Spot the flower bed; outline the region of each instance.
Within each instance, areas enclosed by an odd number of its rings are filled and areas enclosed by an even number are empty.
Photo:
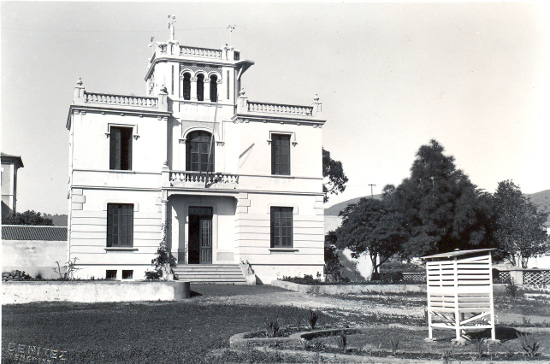
[[[542,330],[526,335],[511,327],[499,326],[497,332],[497,340],[499,337],[503,344],[492,344],[485,340],[490,338],[490,333],[485,331],[471,332],[469,341],[463,346],[455,346],[451,340],[454,336],[444,335],[432,342],[425,340],[427,333],[427,327],[395,325],[377,325],[353,328],[338,328],[297,332],[286,337],[268,338],[257,338],[258,333],[243,333],[235,335],[230,339],[230,348],[240,348],[253,346],[274,347],[281,351],[298,349],[302,351],[331,354],[341,354],[364,357],[405,359],[434,360],[441,359],[449,361],[454,360],[477,360],[481,359],[498,360],[549,360],[547,353],[541,353],[540,348],[548,347],[550,343],[550,332]],[[531,344],[539,343],[539,350],[531,351],[524,347],[525,341],[521,336],[527,337]]]

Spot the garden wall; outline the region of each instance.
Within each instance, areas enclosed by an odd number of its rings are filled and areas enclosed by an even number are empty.
[[[115,281],[21,281],[11,282],[2,282],[2,304],[12,304],[19,303],[65,301],[70,302],[85,302],[89,303],[104,302],[149,301],[168,301],[190,298],[190,282],[141,282],[129,281],[125,282]]]
[[[58,261],[62,267],[67,260],[67,241],[21,240],[8,240],[2,239],[2,272],[16,270],[24,271],[34,277],[39,273],[45,278],[59,278],[59,275],[52,269],[57,266],[55,262]]]
[[[426,284],[350,284],[318,285],[304,285],[280,280],[272,281],[271,285],[289,290],[307,293],[328,294],[337,294],[354,293],[373,292],[387,293],[408,292],[426,292]]]
[[[307,285],[278,280],[271,281],[271,286],[276,286],[288,290],[307,293],[326,294],[366,293],[391,293],[414,292],[427,292],[426,288],[426,284],[338,284],[316,285]],[[506,288],[504,284],[495,284],[493,287],[494,292],[505,292]]]

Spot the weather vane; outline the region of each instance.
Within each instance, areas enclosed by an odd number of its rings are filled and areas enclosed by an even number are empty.
[[[171,33],[171,40],[174,41],[175,39],[175,29],[174,25],[176,21],[176,16],[174,15],[168,15],[169,22],[168,23],[168,29],[170,29]]]
[[[230,33],[230,37],[229,46],[232,46],[232,33],[233,31],[236,27],[236,25],[229,25],[228,24],[227,29],[229,29]]]

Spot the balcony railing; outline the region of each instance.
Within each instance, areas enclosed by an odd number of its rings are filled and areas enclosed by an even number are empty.
[[[249,112],[273,113],[277,113],[299,115],[312,116],[313,112],[313,106],[304,106],[281,104],[277,104],[256,102],[248,101],[247,103]]]
[[[239,175],[215,172],[216,173],[196,172],[192,172],[186,171],[182,172],[176,171],[170,171],[170,185],[176,187],[194,187],[202,185],[209,187],[215,185],[222,187],[226,185],[228,186],[238,184],[239,179]]]
[[[130,106],[152,108],[158,108],[158,98],[154,97],[147,97],[131,96],[121,95],[107,94],[84,92],[85,103],[91,103],[108,104],[126,106]]]
[[[194,56],[203,57],[216,58],[221,59],[222,57],[222,51],[218,49],[213,49],[194,47],[184,46],[180,46],[180,56]]]

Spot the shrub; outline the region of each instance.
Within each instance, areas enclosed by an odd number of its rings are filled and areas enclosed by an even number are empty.
[[[274,319],[267,319],[265,323],[267,335],[269,337],[275,337],[279,336],[280,327],[279,326],[278,319],[276,318]]]
[[[520,293],[519,288],[515,283],[515,281],[511,278],[506,284],[506,291],[508,295],[512,298],[516,298]]]
[[[314,330],[319,317],[316,311],[310,309],[309,312],[308,318],[308,322],[310,326],[311,330]]]
[[[315,279],[312,275],[304,275],[304,277],[291,277],[283,276],[282,280],[284,281],[288,281],[293,283],[302,284],[320,284],[323,282],[319,279]]]
[[[333,245],[325,245],[324,250],[324,256],[325,260],[324,271],[325,275],[329,276],[335,281],[339,281],[343,278],[341,270],[343,267],[340,263],[337,248]]]
[[[477,339],[473,341],[476,351],[478,359],[479,358],[483,357],[485,354],[486,344],[484,339]]]
[[[57,268],[53,268],[54,271],[59,275],[61,280],[74,280],[74,274],[77,270],[81,269],[76,267],[76,261],[79,259],[76,257],[72,258],[74,259],[67,261],[63,267],[61,267],[58,261],[54,262],[57,264]]]
[[[167,278],[165,274],[167,275],[173,272],[172,268],[176,266],[176,259],[167,248],[166,242],[167,238],[167,223],[164,223],[161,228],[162,234],[162,238],[156,253],[156,256],[151,262],[153,266],[159,277],[158,280],[161,277]]]
[[[398,337],[394,337],[396,338],[390,338],[390,346],[392,351],[392,355],[394,356],[396,355],[399,344],[399,342],[400,342]]]
[[[535,357],[537,354],[540,348],[540,342],[536,340],[532,334],[523,334],[519,332],[518,331],[517,335],[520,340],[520,344],[524,351],[526,351],[527,355],[530,357]]]
[[[33,279],[30,275],[23,271],[15,270],[14,270],[10,272],[3,272],[2,275],[2,280],[5,281],[20,281],[33,280]]]
[[[336,336],[336,340],[338,348],[344,352],[346,350],[347,344],[347,337],[344,331],[343,330]]]
[[[158,280],[160,279],[160,275],[159,272],[155,271],[146,271],[145,274],[146,279],[149,280]]]

